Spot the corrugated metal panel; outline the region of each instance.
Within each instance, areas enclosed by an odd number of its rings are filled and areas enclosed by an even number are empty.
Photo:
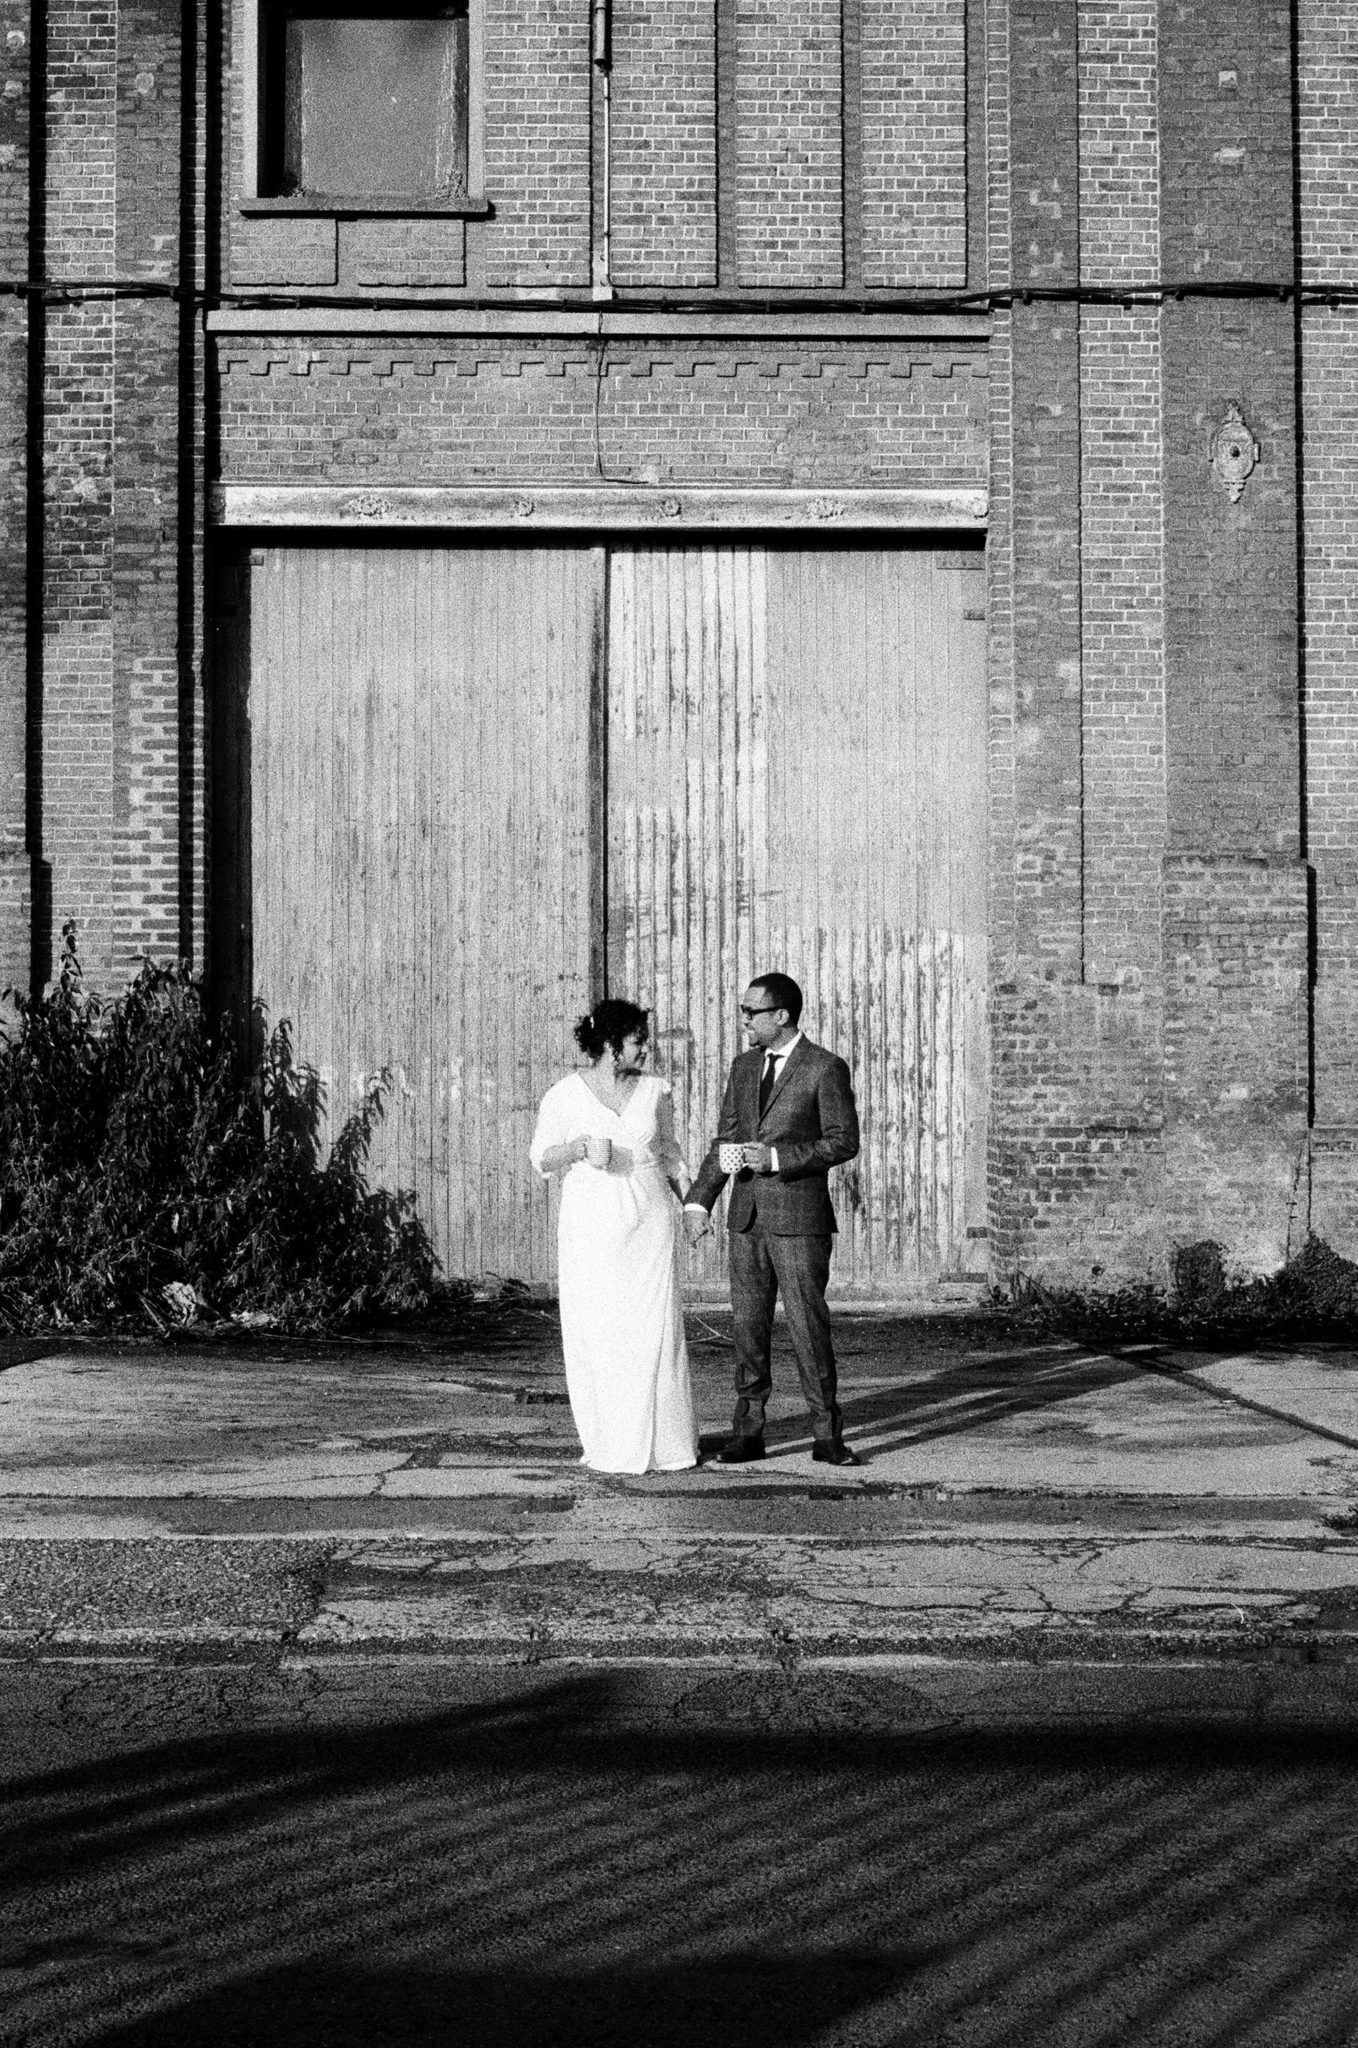
[[[771,919],[783,929],[786,964],[806,992],[810,1016],[855,1072],[864,1136],[861,1158],[842,1179],[840,1283],[874,1293],[968,1269],[967,1229],[983,1217],[985,1067],[985,747],[983,625],[962,619],[968,578],[941,572],[929,550],[866,548],[774,553],[769,572]]]
[[[783,963],[807,989],[807,1027],[851,1060],[863,1109],[864,1154],[840,1186],[839,1288],[886,1295],[969,1265],[966,1230],[984,1221],[985,786],[983,624],[964,613],[980,584],[946,556],[915,548],[675,545],[613,551],[554,548],[290,547],[253,555],[247,604],[250,640],[249,793],[226,791],[252,881],[248,942],[234,948],[273,1014],[293,1017],[299,1055],[322,1070],[336,1118],[383,1063],[399,1075],[373,1163],[375,1179],[413,1188],[448,1270],[551,1278],[553,1218],[526,1161],[535,1103],[571,1057],[570,1025],[603,979],[656,1010],[658,1064],[673,1077],[688,1151],[695,1162],[710,1135],[738,1032],[738,994],[757,967]],[[720,1285],[724,1262],[716,1246],[698,1270]],[[607,580],[607,702],[601,671]]]
[[[608,962],[610,990],[652,1007],[657,1069],[674,1083],[679,1131],[692,1169],[707,1149],[729,1062],[741,1045],[737,999],[769,937],[763,911],[767,849],[764,631],[766,558],[763,549],[677,546],[618,550],[610,561],[608,744]],[[719,1243],[694,1256],[695,1269],[713,1280],[724,1270]]]
[[[806,1028],[851,1061],[866,1140],[859,1162],[840,1179],[839,1289],[886,1295],[983,1262],[968,1252],[967,1228],[984,1220],[985,781],[983,625],[962,618],[969,577],[944,571],[929,550],[676,547],[618,552],[611,561],[609,658],[610,984],[656,1006],[662,1056],[676,1083],[695,1160],[712,1130],[727,1064],[738,1043],[738,993],[759,966],[785,965],[807,992]],[[720,1254],[706,1256],[704,1276],[719,1276]]]
[[[374,1180],[416,1189],[421,1212],[449,1271],[552,1276],[552,1225],[526,1157],[537,1100],[564,1065],[572,1020],[589,1002],[597,825],[591,684],[599,649],[602,560],[590,549],[284,548],[258,552],[251,577],[253,980],[273,1015],[294,1019],[298,1056],[318,1066],[330,1092],[332,1129],[375,1071],[390,1064],[397,1078],[373,1158]]]

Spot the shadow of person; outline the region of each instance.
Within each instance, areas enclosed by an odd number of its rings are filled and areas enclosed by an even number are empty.
[[[951,1360],[940,1370],[903,1383],[897,1379],[876,1389],[841,1394],[844,1433],[866,1464],[872,1455],[991,1428],[1017,1418],[1058,1408],[1146,1376],[1141,1364],[1112,1352],[1054,1353],[1049,1347],[991,1357]],[[771,1420],[765,1435],[772,1456],[810,1449],[811,1436],[803,1416]]]

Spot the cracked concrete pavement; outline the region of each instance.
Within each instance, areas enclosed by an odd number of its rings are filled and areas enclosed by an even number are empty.
[[[997,1318],[842,1315],[839,1328],[845,1429],[865,1462],[848,1471],[815,1466],[784,1350],[763,1466],[609,1478],[580,1468],[551,1317],[523,1315],[511,1335],[453,1344],[11,1348],[0,1372],[0,1652],[8,1656],[267,1656],[284,1662],[418,1653],[475,1661],[705,1661],[799,1666],[909,1659],[1345,1662],[1358,1635],[1358,1352],[1325,1346],[1225,1356],[1026,1340]],[[704,1310],[689,1325],[701,1427],[715,1444],[729,1414],[729,1320]]]

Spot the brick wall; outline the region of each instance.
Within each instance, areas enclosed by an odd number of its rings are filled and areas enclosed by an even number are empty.
[[[1084,0],[1079,10],[1079,141],[1081,277],[1088,285],[1153,284],[1158,280],[1160,252],[1160,159],[1158,125],[1158,5],[1155,0]]]
[[[975,122],[975,176],[968,182],[968,0],[723,0],[614,0],[611,72],[611,277],[617,287],[877,288],[963,285],[968,271],[968,209],[983,191],[984,124]],[[221,225],[227,279],[233,287],[286,286],[342,296],[387,288],[440,293],[587,289],[603,213],[603,91],[592,81],[589,13],[566,0],[487,0],[483,93],[487,219],[396,223],[243,214],[247,12],[258,0],[230,0]],[[972,0],[974,34],[979,49],[983,8]]]
[[[1148,305],[1019,305],[995,337],[992,539],[996,903],[992,951],[992,1245],[997,1271],[1019,1265],[1076,1281],[1165,1275],[1175,1244],[1211,1235],[1243,1269],[1276,1267],[1305,1225],[1307,881],[1299,862],[1294,348],[1290,307],[1250,297]],[[996,281],[1008,240],[1015,286],[1137,288],[1165,278],[1225,284],[1291,274],[1291,116],[1287,14],[1260,0],[1033,8],[1019,2],[993,28],[988,133],[1009,164],[1007,207],[994,191],[988,226]],[[1259,465],[1234,501],[1211,471],[1210,435],[1234,401],[1259,439]]]
[[[483,343],[414,344],[400,350],[285,342],[234,347],[224,341],[218,353],[220,474],[233,480],[457,482],[498,481],[758,481],[777,484],[853,481],[926,487],[985,483],[985,351],[922,346],[741,348],[611,344],[600,361],[592,347]]]
[[[1309,284],[1353,282],[1358,263],[1358,189],[1352,173],[1353,140],[1358,122],[1358,20],[1352,9],[1323,0],[1301,0],[1297,13],[1298,195],[1302,278]]]
[[[74,918],[87,968],[99,982],[111,973],[113,949],[112,850],[113,659],[112,567],[115,304],[104,300],[53,305],[46,314],[43,433],[42,852],[51,872],[54,931]],[[52,280],[112,280],[116,261],[115,205],[117,58],[115,9],[78,0],[54,0],[47,17],[47,192],[43,268]]]
[[[737,108],[738,272],[741,285],[835,286],[843,279],[842,175],[842,93],[839,0],[737,0]]]
[[[1236,308],[1198,299],[1163,309],[1164,392],[1168,831],[1171,844],[1298,853],[1300,825],[1299,793],[1296,551],[1295,330],[1290,307],[1253,301]],[[1260,460],[1236,503],[1210,467],[1210,439],[1232,404],[1239,406],[1260,447]]]
[[[1295,323],[1291,307],[1265,296],[1170,301],[1163,309],[1166,726],[1165,1013],[1167,1224],[1172,1239],[1215,1238],[1244,1269],[1275,1267],[1304,1228],[1307,882],[1300,864]],[[1165,276],[1219,284],[1293,282],[1291,26],[1288,11],[1262,0],[1203,0],[1160,13],[1161,259]],[[1259,464],[1234,498],[1211,467],[1212,433],[1237,404],[1259,444]]]
[[[116,155],[114,115],[117,85],[117,10],[114,0],[53,0],[48,9],[46,179],[44,242],[46,273],[51,278],[111,279],[115,273],[115,193]]]
[[[1085,304],[1080,312],[1081,546],[1084,832],[1084,976],[1092,984],[1158,988],[1160,970],[1160,865],[1164,844],[1165,769],[1162,532],[1162,409],[1159,320],[1156,310]],[[1116,5],[1082,4],[1079,13],[1080,270],[1087,286],[1154,284],[1159,264],[1159,154],[1157,130],[1157,6],[1118,0]]]
[[[1157,983],[1160,969],[1160,868],[1165,832],[1164,664],[1158,320],[1156,314],[1113,308],[1081,314],[1081,473],[1085,979],[1127,988]]]
[[[172,0],[100,9],[79,0],[59,0],[48,11],[48,275],[78,288],[46,314],[43,433],[42,854],[50,870],[53,926],[75,920],[86,971],[95,982],[123,979],[145,952],[172,957],[181,947],[184,614],[186,573],[179,503],[183,316],[169,297],[84,298],[79,286],[116,277],[121,284],[169,284],[178,274],[181,244],[182,16]]]
[[[27,984],[29,969],[31,898],[26,819],[27,444],[29,307],[22,295],[0,297],[0,989]],[[0,0],[0,279],[18,283],[28,276],[29,114],[32,87],[29,6],[17,0]]]
[[[1015,852],[1016,946],[1020,963],[1043,978],[1079,978],[1082,942],[1079,313],[1076,305],[1056,299],[1015,306],[1012,316],[1013,447],[1012,554],[1015,663]],[[1080,266],[1075,0],[1060,0],[1056,7],[1017,5],[1011,10],[1013,248],[1015,284],[1046,288],[1076,283]]]
[[[1066,1284],[1103,1287],[1128,1278],[1160,1277],[1164,1269],[1163,1159],[1160,1126],[1161,1063],[1158,991],[1140,992],[1027,975],[992,983],[991,1255],[997,1281],[1021,1270]]]
[[[1358,494],[1358,308],[1312,304],[1304,311],[1301,344],[1303,440],[1305,802],[1307,839],[1315,890],[1314,1140],[1312,1170],[1312,1227],[1345,1257],[1358,1259],[1358,871],[1354,857],[1358,842]],[[1298,136],[1302,276],[1311,285],[1352,282],[1358,272],[1358,187],[1353,176],[1353,139],[1358,130],[1358,21],[1350,10],[1308,0],[1298,10]]]
[[[1358,842],[1358,524],[1358,315],[1353,308],[1312,307],[1306,312],[1303,336],[1305,655],[1304,694],[1307,840],[1315,893],[1314,1086],[1315,1142],[1312,1167],[1312,1228],[1343,1256],[1358,1260],[1358,871],[1354,857]],[[1312,242],[1312,260],[1342,261],[1340,249],[1319,250]]]
[[[1293,280],[1291,34],[1277,0],[1022,0],[965,9],[961,0],[617,0],[613,57],[615,280],[699,292],[720,279],[756,293],[961,283],[968,260],[966,49],[982,70],[988,279],[1021,295],[994,317],[991,345],[629,341],[342,335],[221,337],[209,413],[224,479],[266,482],[680,481],[990,485],[992,1238],[997,1273],[1022,1264],[1060,1279],[1164,1272],[1174,1242],[1213,1235],[1240,1265],[1276,1264],[1304,1218],[1307,933],[1297,681],[1297,324],[1278,298],[1074,307],[1024,290]],[[51,306],[46,320],[42,856],[52,862],[55,919],[76,915],[96,974],[182,940],[197,879],[188,812],[201,815],[193,465],[177,452],[175,426],[197,375],[192,327],[167,298]],[[230,282],[332,293],[587,293],[600,170],[587,11],[563,0],[489,0],[485,107],[489,221],[243,221],[234,208],[238,158],[223,183]],[[1358,319],[1339,305],[1308,310],[1302,345],[1306,549],[1306,842],[1314,867],[1316,1101],[1311,1220],[1358,1254],[1358,777],[1358,545]],[[180,11],[165,0],[50,0],[49,272],[166,284],[184,256],[180,174],[202,179],[202,145],[185,155]],[[1302,257],[1310,280],[1351,280],[1358,251],[1351,157],[1358,112],[1358,32],[1342,9],[1301,0],[1297,33]],[[0,948],[24,877],[22,541],[12,489],[0,514]],[[0,101],[0,249],[24,264],[20,100]],[[1233,500],[1210,470],[1211,432],[1234,402],[1260,444],[1260,463]],[[25,325],[0,302],[0,433],[20,460]]]
[[[966,280],[966,33],[964,0],[912,0],[904,8],[895,0],[862,0],[862,273],[866,286],[962,286]]]
[[[716,70],[715,13],[710,0],[616,0],[613,16],[612,152],[612,276],[618,284],[710,285],[716,283]]]
[[[1305,872],[1294,861],[1176,853],[1166,860],[1164,883],[1165,1023],[1165,1221],[1170,1242],[1190,1243],[1210,1236],[1224,1246],[1233,1265],[1246,1271],[1274,1271],[1303,1241],[1306,1228],[1306,1093],[1307,909]]]
[[[486,0],[485,143],[487,188],[495,196],[496,216],[485,230],[485,281],[492,286],[588,285],[590,276],[590,14],[572,0]]]
[[[179,445],[181,309],[167,299],[127,300],[119,308],[115,369],[116,430],[113,591],[115,686],[114,798],[118,827],[114,882],[114,969],[124,973],[146,952],[170,958],[181,949],[180,854],[181,574]],[[117,161],[117,253],[119,277],[168,283],[176,277],[181,257],[180,156],[184,108],[181,9],[170,0],[122,1],[119,14]]]
[[[1057,985],[1080,981],[1082,942],[1079,319],[1077,307],[1059,302],[1018,303],[996,333],[996,428],[992,441],[991,649],[993,662],[992,791],[991,1100],[990,1253],[997,1273],[1042,1264],[1047,1222],[1070,1207],[1079,1183],[1051,1175],[1052,1148],[1078,1126],[1085,1107],[1068,1071]],[[1077,280],[1079,257],[1076,9],[1066,0],[1055,9],[1016,4],[993,30],[992,64],[1004,74],[991,88],[987,114],[1008,168],[1006,204],[992,208],[990,243],[993,282],[1049,288]]]

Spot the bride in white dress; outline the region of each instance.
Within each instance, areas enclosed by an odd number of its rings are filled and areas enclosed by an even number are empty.
[[[603,1472],[636,1473],[685,1469],[697,1464],[698,1446],[680,1299],[676,1221],[684,1198],[679,1176],[686,1174],[675,1139],[670,1089],[641,1070],[647,1054],[648,1012],[629,1002],[606,999],[577,1024],[575,1038],[591,1064],[552,1085],[540,1106],[530,1157],[540,1175],[562,1177],[558,1238],[560,1315],[568,1392],[586,1466]]]

